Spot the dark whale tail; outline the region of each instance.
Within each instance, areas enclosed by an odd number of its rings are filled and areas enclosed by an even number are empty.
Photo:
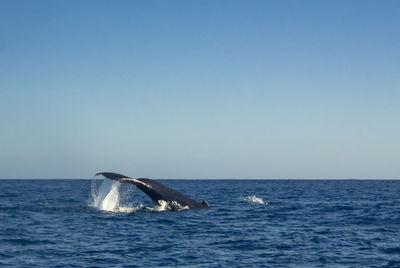
[[[133,184],[147,195],[152,199],[154,204],[159,205],[163,202],[167,202],[172,210],[178,210],[183,208],[196,209],[209,209],[210,207],[206,200],[200,203],[154,180],[146,178],[141,178],[135,179],[121,174],[109,172],[100,172],[95,175],[102,175],[107,178],[118,181],[122,183],[129,183]]]

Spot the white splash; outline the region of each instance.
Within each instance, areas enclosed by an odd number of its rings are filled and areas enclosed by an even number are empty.
[[[116,211],[118,207],[119,203],[119,191],[120,183],[116,181],[113,181],[105,179],[101,185],[98,191],[94,191],[95,187],[92,183],[92,188],[93,206],[101,210],[108,211]]]
[[[142,208],[144,206],[141,204],[136,207],[121,206],[121,201],[120,188],[121,184],[117,181],[112,181],[108,179],[104,179],[98,190],[95,180],[92,183],[92,206],[100,210],[111,212],[123,212],[128,213],[136,211]]]
[[[118,207],[117,213],[118,212],[129,213],[134,212],[138,210],[141,210],[144,206],[141,204],[135,207],[130,207],[122,206]]]
[[[252,196],[248,196],[240,199],[247,202],[250,204],[262,204],[260,205],[266,204],[263,199],[258,197],[254,195]]]
[[[154,207],[152,208],[148,207],[145,209],[152,211],[179,211],[189,209],[189,207],[188,206],[184,206],[175,201],[171,201],[159,200],[158,203],[158,205],[154,205]]]

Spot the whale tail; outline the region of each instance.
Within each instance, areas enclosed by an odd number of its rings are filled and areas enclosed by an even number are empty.
[[[182,207],[186,206],[190,209],[208,209],[210,208],[209,204],[205,200],[201,203],[198,202],[164,185],[157,181],[151,179],[145,178],[139,178],[135,179],[121,174],[110,172],[100,172],[95,175],[102,175],[107,178],[118,181],[122,183],[130,183],[134,185],[142,191],[152,199],[154,204],[160,203],[160,201],[164,201],[168,202],[172,204],[178,204]]]

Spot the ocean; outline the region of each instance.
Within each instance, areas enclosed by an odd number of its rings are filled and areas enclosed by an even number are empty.
[[[0,180],[0,267],[231,267],[400,267],[400,181],[392,180],[159,180],[164,184],[198,201],[207,200],[212,210],[196,210],[166,211],[161,207],[154,207],[150,199],[142,192],[131,185],[101,179],[97,180]]]

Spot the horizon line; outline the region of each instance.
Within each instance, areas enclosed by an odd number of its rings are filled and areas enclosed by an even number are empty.
[[[151,179],[162,180],[400,180],[400,177],[394,178],[389,177],[381,178],[306,178],[300,177],[302,178],[153,178]],[[105,179],[103,178],[94,177],[92,178],[0,178],[0,180],[91,180],[95,179],[98,180]]]

